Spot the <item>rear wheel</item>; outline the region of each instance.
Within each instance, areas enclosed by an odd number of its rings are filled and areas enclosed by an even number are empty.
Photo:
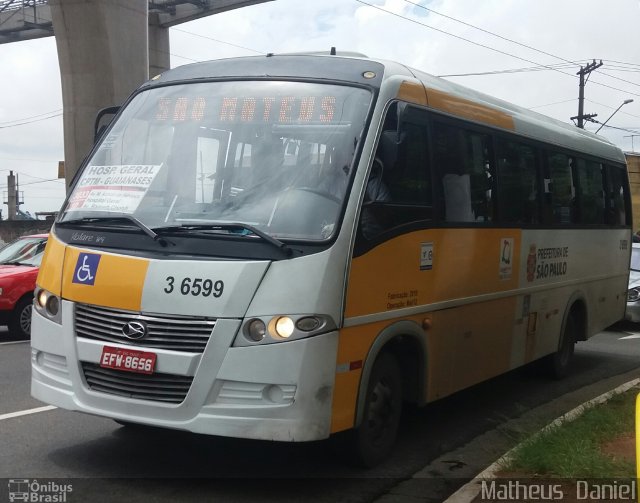
[[[549,375],[556,379],[560,379],[566,377],[570,371],[573,358],[575,345],[577,338],[577,322],[573,313],[569,313],[562,336],[558,350],[545,358],[546,369]]]
[[[361,465],[367,467],[373,467],[388,457],[394,447],[400,419],[402,404],[402,385],[400,369],[396,360],[391,354],[384,353],[379,356],[374,364],[367,386],[363,416],[360,426],[352,432],[352,447],[355,460]]]
[[[31,297],[24,297],[17,303],[10,317],[8,325],[9,331],[12,335],[25,339],[30,338],[31,324],[31,319],[33,300]]]

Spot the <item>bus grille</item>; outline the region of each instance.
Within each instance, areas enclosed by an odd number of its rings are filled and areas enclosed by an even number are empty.
[[[185,352],[203,352],[216,322],[215,319],[158,315],[147,315],[142,313],[80,304],[75,305],[75,331],[77,337],[127,344],[151,348],[166,349]],[[140,339],[133,340],[124,336],[123,328],[128,321],[141,321],[145,323],[147,328],[147,335]]]
[[[86,382],[91,390],[98,392],[132,398],[178,404],[184,401],[193,380],[193,376],[183,376],[157,373],[149,375],[116,370],[101,367],[97,364],[86,362],[81,362],[82,368]]]

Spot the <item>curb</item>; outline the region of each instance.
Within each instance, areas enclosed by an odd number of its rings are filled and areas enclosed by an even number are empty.
[[[454,493],[442,503],[471,503],[481,491],[481,484],[483,480],[494,479],[501,466],[510,459],[513,454],[520,444],[508,451],[497,460]],[[622,393],[640,384],[640,378],[636,378],[621,385],[582,404],[556,419],[531,436],[533,438],[550,429],[558,426],[566,422],[571,422],[580,416],[588,409],[594,406],[606,402],[614,396]]]

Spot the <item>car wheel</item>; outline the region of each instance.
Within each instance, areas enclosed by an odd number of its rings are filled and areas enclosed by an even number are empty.
[[[11,335],[26,339],[30,338],[31,326],[31,319],[33,300],[31,297],[23,297],[16,305],[11,315],[8,326]]]

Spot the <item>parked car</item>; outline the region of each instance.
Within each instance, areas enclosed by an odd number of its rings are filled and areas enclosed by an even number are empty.
[[[35,284],[47,239],[47,234],[31,235],[21,237],[0,249],[0,324],[8,325],[10,334],[26,339],[30,336],[33,295]]]
[[[632,249],[629,282],[627,295],[626,318],[627,319],[633,322],[640,322],[640,243],[632,243]]]

